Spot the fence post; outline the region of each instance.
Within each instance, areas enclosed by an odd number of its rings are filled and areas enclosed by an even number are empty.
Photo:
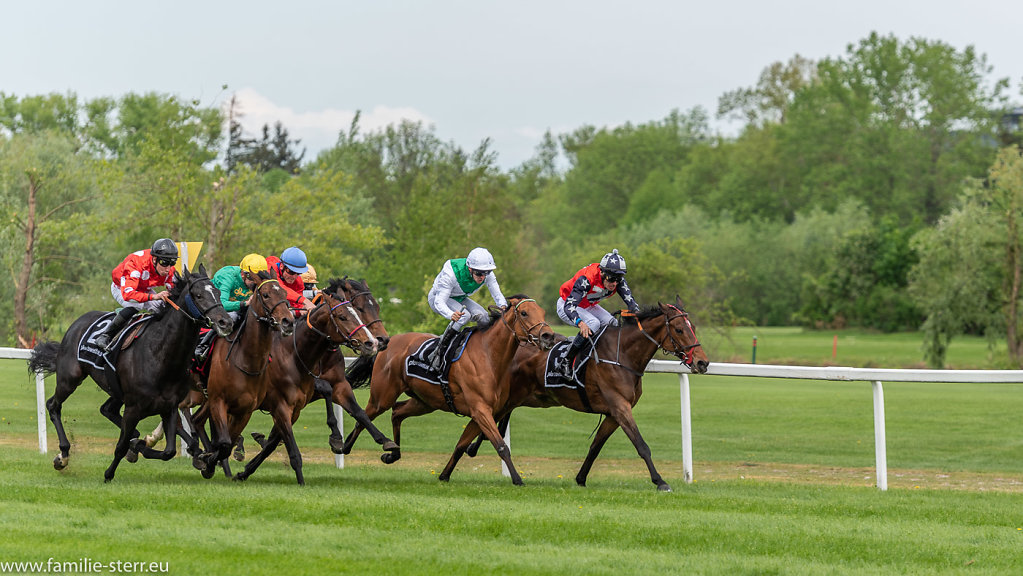
[[[882,492],[887,490],[886,438],[885,431],[884,395],[881,381],[873,381],[873,393],[875,440],[877,486]]]
[[[338,429],[343,439],[345,434],[344,432],[343,415],[342,407],[336,403],[332,403],[331,399],[327,398],[326,401],[331,403],[337,423]],[[335,464],[338,469],[344,469],[344,454],[334,454]]]
[[[692,443],[691,438],[691,422],[690,395],[688,374],[682,373],[680,377],[681,426],[683,467],[684,479],[686,483],[693,483]]]
[[[509,424],[506,429],[504,436],[504,441],[507,446],[510,454],[511,447],[510,444],[510,419]],[[502,458],[501,462],[502,470],[502,475],[505,477],[511,477],[509,468]]]
[[[37,417],[38,423],[38,430],[39,450],[41,454],[47,454],[47,434],[46,421],[48,418],[48,412],[46,408],[45,395],[45,379],[42,373],[36,372]]]

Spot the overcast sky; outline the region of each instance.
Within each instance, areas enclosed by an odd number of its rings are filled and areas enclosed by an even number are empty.
[[[970,44],[987,56],[997,78],[1010,78],[1012,101],[1019,103],[1023,63],[1023,1],[869,0],[838,3],[825,0],[728,1],[638,0],[386,1],[266,1],[26,0],[5,4],[0,39],[0,92],[20,96],[72,91],[82,99],[157,91],[218,106],[236,92],[243,106],[245,128],[254,135],[263,124],[279,121],[308,148],[307,159],[335,142],[338,131],[347,128],[356,110],[361,110],[363,130],[376,129],[405,117],[435,126],[436,136],[471,151],[489,137],[503,167],[510,168],[529,158],[544,131],[564,133],[586,124],[606,126],[662,120],[673,109],[686,111],[700,105],[713,115],[722,93],[755,84],[763,68],[798,54],[813,59],[844,56],[847,47],[872,32],[943,41],[960,50]],[[736,129],[724,123],[714,123],[723,132]]]

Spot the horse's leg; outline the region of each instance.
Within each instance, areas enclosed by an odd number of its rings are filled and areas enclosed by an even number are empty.
[[[480,447],[486,438],[480,433],[473,442],[469,445],[465,451],[465,454],[471,458],[474,458],[478,453]],[[504,416],[498,423],[498,428],[502,438],[505,436],[509,423],[510,413]]]
[[[234,476],[233,480],[240,481],[246,480],[260,466],[262,462],[274,452],[282,439],[280,434],[276,425],[274,425],[269,435],[261,446],[261,450],[247,463],[243,471]]]
[[[585,486],[587,477],[595,460],[608,439],[619,426],[617,421],[613,418],[607,417],[601,423],[597,429],[585,460],[576,476],[576,481],[578,485]]]
[[[372,422],[378,415],[391,408],[394,404],[401,392],[396,384],[387,387],[381,395],[380,391],[381,385],[375,390],[371,387],[370,396],[364,411],[367,423]],[[358,436],[366,426],[358,419],[352,431],[346,439],[343,448],[343,454],[349,454]],[[398,445],[400,442],[396,437],[394,440]]]
[[[462,455],[466,452],[467,448],[471,443],[478,447],[480,442],[473,442],[473,438],[482,438],[481,432],[479,426],[472,419],[466,426],[456,445],[455,450],[439,477],[441,481],[449,481],[451,474]]]
[[[212,478],[215,466],[228,455],[233,444],[229,431],[227,408],[224,400],[219,398],[208,401],[205,405],[205,417],[209,418],[210,432],[210,442],[206,451],[200,456],[204,464],[202,471],[203,478]]]
[[[240,462],[245,460],[244,436],[239,436],[237,441],[234,446],[232,456],[235,460]]]
[[[148,459],[158,459],[166,461],[172,459],[176,453],[176,437],[178,422],[178,412],[176,408],[161,415],[161,424],[166,433],[167,441],[164,450],[158,451],[152,448],[143,440],[137,438],[130,441],[129,446],[133,447],[138,453]]]
[[[110,482],[113,478],[118,465],[128,452],[131,443],[137,436],[132,436],[133,432],[137,434],[136,427],[141,419],[137,409],[132,406],[126,406],[125,413],[122,421],[121,432],[118,441],[115,447],[113,461],[104,473],[104,478],[105,482]]]
[[[652,460],[649,447],[642,437],[635,422],[630,404],[623,399],[610,403],[611,416],[631,440],[639,455],[647,465],[652,481],[660,491],[671,491],[671,487],[664,481],[656,469]],[[592,446],[580,474],[585,482],[584,470],[588,471],[596,455]],[[596,446],[596,453],[600,450],[600,446]],[[580,479],[577,475],[577,484]]]
[[[150,434],[146,436],[144,440],[147,447],[151,448],[159,441],[164,438],[164,425],[162,419]]]
[[[333,393],[329,382],[321,378],[314,378],[314,388],[312,397],[307,405],[319,399],[323,399],[326,406],[326,422],[331,434],[328,441],[331,451],[335,454],[343,454],[344,438],[338,426],[338,420],[333,409],[333,403],[331,398]]]
[[[498,454],[507,467],[514,485],[522,485],[523,481],[515,468],[510,455],[510,450],[499,431],[490,406],[481,401],[470,403],[470,415],[480,428],[486,437],[490,440]]]
[[[199,445],[199,434],[195,424],[192,418],[191,408],[187,406],[178,408],[179,420],[179,425],[177,429],[177,433],[182,439],[186,447],[186,452],[194,458],[201,453],[201,449]],[[186,429],[185,423],[187,425],[187,429],[192,431],[190,434]]]
[[[62,405],[77,388],[85,376],[81,374],[75,374],[76,378],[64,377],[58,374],[54,395],[46,401],[46,405],[50,419],[53,424],[57,434],[60,452],[53,460],[53,465],[56,470],[62,470],[67,466],[69,457],[70,443],[65,431],[62,421]]]
[[[366,411],[360,406],[350,385],[345,381],[333,386],[331,397],[326,400],[329,417],[328,424],[333,415],[333,403],[338,404],[355,419],[357,423],[369,433],[376,443],[380,444],[384,451],[395,452],[399,450],[399,444],[384,435],[372,422]],[[341,452],[335,451],[334,434],[331,438],[331,448],[334,453],[349,454],[351,447],[346,444],[339,446]],[[337,423],[335,418],[333,429],[340,438],[340,432],[337,428]]]
[[[392,464],[401,458],[400,441],[400,433],[401,423],[407,418],[426,414],[434,411],[435,409],[416,398],[409,398],[411,399],[396,403],[392,407],[392,432],[396,445],[394,450],[381,454],[381,460],[387,464]]]

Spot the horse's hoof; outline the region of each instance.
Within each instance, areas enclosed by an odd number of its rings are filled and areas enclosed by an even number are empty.
[[[200,471],[204,471],[206,467],[202,460],[197,456],[193,456],[192,460],[192,464],[195,469]]]
[[[329,441],[330,448],[333,454],[344,454],[344,438],[339,436],[330,436]]]
[[[657,486],[657,490],[661,492],[672,492],[672,488],[666,483],[662,483]]]
[[[147,435],[144,440],[145,443],[147,447],[151,448],[157,443],[157,439],[152,435]]]
[[[68,459],[59,455],[53,459],[53,465],[55,470],[62,470],[66,467],[68,463]]]
[[[236,446],[233,451],[232,457],[237,461],[240,462],[244,461],[245,457],[245,453],[244,448],[240,446]]]
[[[449,482],[450,478],[450,476],[448,476],[441,474],[438,478],[439,481],[444,482]]]
[[[392,464],[401,458],[400,452],[394,451],[396,452],[388,452],[381,454],[380,458],[383,463],[388,464]]]
[[[213,476],[215,471],[213,467],[209,466],[204,466],[201,470],[201,474],[204,479],[211,479]]]
[[[138,460],[139,454],[134,448],[130,448],[125,456],[125,460],[130,463],[136,463]]]
[[[257,432],[252,432],[251,435],[252,439],[262,448],[265,444],[266,440],[265,436],[261,433]]]
[[[398,452],[400,449],[399,445],[392,440],[388,440],[382,444],[382,450],[389,452]]]
[[[231,479],[236,482],[241,482],[246,481],[247,477],[244,473],[241,473],[234,475]]]
[[[518,479],[513,479],[513,485],[518,486],[523,486],[524,484],[523,480],[520,478],[516,478]]]

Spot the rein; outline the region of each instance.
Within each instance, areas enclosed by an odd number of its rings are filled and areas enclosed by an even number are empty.
[[[189,310],[182,309],[177,303],[170,299],[166,301],[171,307],[185,315],[188,319],[194,323],[203,325],[209,328],[212,327],[212,321],[208,318],[208,313],[219,306],[223,308],[222,303],[218,301],[201,311],[196,305],[188,287],[192,285],[190,280],[183,290],[184,294],[185,304]],[[208,278],[204,280],[212,285],[212,281]],[[195,284],[202,284],[201,280]]]
[[[226,359],[236,368],[245,374],[251,376],[261,376],[268,366],[270,359],[268,355],[261,369],[257,372],[251,372],[240,366],[234,362],[230,362],[232,354],[243,333],[243,329],[250,313],[258,322],[265,323],[271,328],[277,325],[277,321],[273,319],[272,314],[276,307],[282,304],[287,304],[287,300],[283,299],[268,310],[265,297],[259,292],[259,288],[268,283],[279,281],[270,279],[272,280],[265,280],[258,285],[254,291],[257,296],[267,316],[260,316],[255,312],[254,307],[249,306],[246,314],[243,318],[242,324],[238,329],[237,335],[233,340],[227,339],[231,344]]]
[[[702,347],[688,318],[688,312],[673,305],[668,304],[670,308],[678,313],[670,317],[665,313],[665,337],[658,341],[651,337],[643,328],[641,322],[637,319],[637,325],[641,334],[656,345],[658,349],[663,350],[675,356],[688,367],[691,368],[694,360],[694,350],[698,347]],[[681,344],[676,341],[670,326],[671,321],[679,317],[683,318],[685,324],[693,338],[694,344],[688,345]],[[663,343],[670,339],[673,349],[669,350]],[[635,317],[635,314],[623,312],[623,316],[629,315]]]
[[[539,335],[533,335],[533,330],[536,329],[538,333],[543,326],[549,326],[546,321],[542,320],[528,327],[524,328],[525,338],[520,337],[508,322],[506,315],[502,315],[502,322],[512,333],[521,344],[531,344],[541,348]],[[518,307],[527,302],[535,302],[535,299],[527,298],[519,301],[513,309],[513,313],[518,311]],[[526,322],[517,315],[515,315],[517,322],[523,324]]]

